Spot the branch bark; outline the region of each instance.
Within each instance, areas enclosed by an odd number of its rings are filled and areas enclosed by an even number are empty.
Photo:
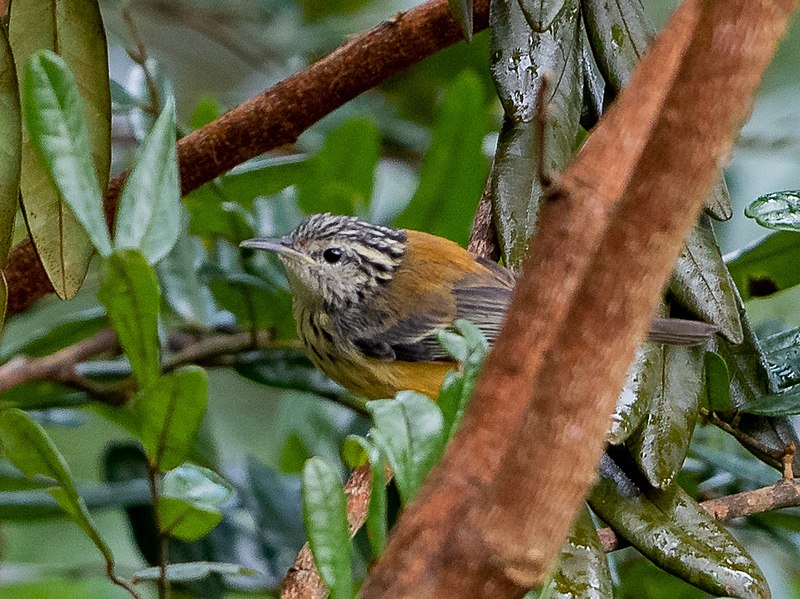
[[[750,108],[755,88],[797,3],[791,0],[686,0],[645,57],[631,81],[559,181],[560,195],[541,207],[538,233],[514,296],[506,324],[491,353],[460,430],[412,506],[401,517],[385,552],[361,589],[362,597],[521,597],[527,589],[542,583],[554,562],[595,473],[607,424],[636,346],[641,342],[670,270],[712,184],[714,174],[730,153],[734,135]]]
[[[235,108],[208,125],[179,140],[178,147],[183,194],[187,193],[249,159],[280,146],[295,141],[300,134],[329,113],[395,74],[419,62],[428,56],[463,39],[461,29],[451,16],[446,0],[432,0],[391,18],[369,31],[352,39],[329,55],[300,72]],[[26,241],[13,248],[5,272],[8,283],[8,315],[19,312],[53,290],[30,242]],[[112,179],[106,193],[106,214],[110,223],[116,208],[117,198],[125,177],[124,173]],[[474,0],[474,32],[482,31],[488,24],[489,0]]]

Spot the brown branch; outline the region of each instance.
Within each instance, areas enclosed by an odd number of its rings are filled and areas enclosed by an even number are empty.
[[[452,17],[446,0],[432,0],[391,18],[369,31],[352,39],[329,55],[180,140],[178,147],[183,193],[187,193],[249,159],[297,139],[300,134],[329,113],[395,74],[419,62],[428,56],[462,39],[461,29]],[[8,315],[19,312],[53,290],[30,242],[26,241],[13,248],[5,272],[8,283]],[[125,174],[112,178],[106,193],[106,214],[111,221]],[[474,32],[482,31],[488,24],[489,0],[474,0]]]
[[[705,501],[700,504],[711,516],[720,521],[728,521],[733,519],[791,507],[800,507],[800,483],[794,480],[783,478],[773,485],[724,497]],[[604,551],[611,552],[628,546],[627,542],[621,538],[610,528],[602,528],[597,531],[601,541]]]
[[[559,198],[541,205],[538,231],[502,331],[487,361],[460,429],[411,506],[402,515],[385,551],[361,588],[361,597],[519,597],[542,581],[554,563],[595,474],[610,416],[637,346],[642,342],[666,281],[688,233],[696,221],[719,166],[729,155],[735,133],[749,111],[755,88],[797,3],[791,0],[685,0],[641,62],[630,83],[593,131],[575,161],[559,178]]]
[[[496,262],[500,257],[500,251],[497,242],[497,234],[493,219],[492,206],[492,188],[494,163],[492,163],[483,192],[478,204],[468,244],[468,250],[474,254]]]

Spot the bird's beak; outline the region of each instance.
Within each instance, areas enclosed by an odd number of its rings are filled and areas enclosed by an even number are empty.
[[[281,255],[298,259],[308,263],[316,264],[313,258],[296,250],[292,247],[292,242],[290,237],[283,237],[281,238],[256,238],[243,241],[240,243],[240,247],[271,251]]]

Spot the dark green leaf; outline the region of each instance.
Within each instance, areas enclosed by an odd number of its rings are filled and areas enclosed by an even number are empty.
[[[160,294],[155,272],[141,253],[135,250],[114,251],[101,265],[99,272],[99,283],[98,298],[105,307],[110,321],[118,336],[140,388],[149,387],[159,375],[159,346],[157,329]]]
[[[714,352],[707,352],[704,354],[705,392],[705,400],[708,410],[722,412],[729,412],[733,411],[733,405],[730,393],[730,377],[727,365],[722,357],[718,354]]]
[[[714,595],[735,596],[744,599],[763,599],[769,596],[768,586],[756,563],[722,525],[714,519],[676,484],[663,491],[640,486],[606,455],[601,462],[600,478],[590,493],[589,502],[593,510],[617,532],[659,567]]]
[[[371,401],[366,406],[373,419],[375,427],[372,431],[372,440],[383,451],[392,467],[403,504],[407,504],[415,497],[425,478],[442,454],[444,443],[443,418],[440,409],[424,395],[410,391],[402,391],[397,394],[395,399]]]
[[[342,447],[342,453],[345,463],[353,469],[368,461],[371,466],[371,487],[366,523],[367,534],[374,558],[379,557],[386,545],[388,530],[388,518],[386,464],[378,446],[366,438],[355,435],[350,435],[345,440]]]
[[[92,160],[88,128],[84,115],[83,101],[75,78],[65,60],[50,50],[40,50],[33,53],[25,68],[23,84],[23,99],[25,120],[31,144],[44,164],[61,197],[81,224],[97,250],[103,257],[111,254],[111,242],[103,210],[103,200]]]
[[[351,566],[352,549],[347,518],[346,498],[341,481],[335,469],[322,459],[314,457],[307,462],[303,472],[303,516],[309,544],[318,570],[322,579],[328,587],[333,599],[349,599],[355,596],[353,585]]]
[[[187,366],[166,375],[161,376],[152,384],[139,392],[135,400],[135,409],[139,416],[141,424],[140,438],[151,463],[160,470],[170,470],[184,461],[192,450],[206,409],[207,397],[207,376],[203,368],[196,366]]]
[[[235,366],[236,371],[247,378],[265,385],[281,388],[298,390],[317,394],[324,397],[333,396],[340,396],[348,393],[341,387],[317,370],[302,350],[282,349],[271,349],[255,352],[251,352],[237,356]]]
[[[448,5],[453,16],[460,26],[467,41],[471,41],[473,30],[473,0],[448,0]]]
[[[650,407],[652,399],[659,388],[663,371],[663,349],[660,345],[645,343],[638,349],[634,360],[629,369],[624,386],[618,398],[608,434],[608,442],[615,445],[623,443],[638,427]]]
[[[487,161],[483,153],[482,145],[487,123],[483,88],[477,75],[471,71],[463,71],[450,85],[445,92],[433,130],[431,144],[425,156],[418,188],[405,210],[396,220],[396,225],[401,228],[420,229],[451,239],[463,245],[467,242],[474,213],[486,179]]]
[[[792,190],[770,193],[758,198],[745,209],[745,215],[756,220],[760,225],[771,229],[800,232],[800,191]]]
[[[786,416],[800,414],[800,389],[796,390],[789,390],[779,393],[764,396],[742,408],[743,412],[765,416]]]
[[[558,569],[553,576],[551,595],[552,599],[606,599],[613,596],[613,588],[606,556],[587,507],[584,505],[579,514],[572,531],[560,553]]]
[[[4,267],[12,242],[14,223],[18,208],[21,160],[21,112],[17,79],[12,56],[5,29],[0,26],[0,155],[2,159],[0,163],[0,270]]]
[[[203,96],[198,100],[192,113],[189,119],[189,124],[192,129],[198,129],[210,123],[218,118],[224,111],[218,102],[212,96]]]
[[[800,268],[796,265],[800,264],[800,236],[795,232],[781,231],[766,236],[740,250],[726,256],[727,265],[741,295],[744,300],[759,297],[765,297],[794,286],[800,283]]]
[[[257,571],[234,563],[210,562],[185,562],[181,563],[168,564],[166,579],[172,582],[185,582],[203,579],[213,574],[233,576],[256,576],[261,574]],[[156,566],[136,571],[131,580],[136,584],[140,582],[158,580],[161,574],[160,567]]]
[[[106,40],[97,0],[15,0],[9,14],[9,39],[13,48],[18,79],[22,79],[22,70],[35,50],[44,49],[57,50],[75,75],[86,110],[85,116],[88,128],[89,143],[99,189],[105,190],[110,168],[110,99]],[[23,140],[22,166],[20,187],[26,223],[39,257],[57,294],[63,298],[72,297],[82,285],[92,254],[92,245],[79,222],[60,197],[50,175],[37,157],[31,144]]]
[[[306,444],[299,435],[293,433],[288,436],[281,449],[280,460],[280,472],[288,474],[300,474],[306,461],[312,456]]]
[[[374,173],[377,164],[379,151],[379,132],[371,120],[359,118],[349,120],[329,134],[321,151],[309,161],[307,175],[298,181],[299,203],[305,213],[330,212],[337,214],[364,214],[372,196]]]
[[[724,263],[708,216],[702,214],[677,262],[670,284],[669,289],[680,304],[705,321],[716,325],[724,336],[733,343],[741,343],[743,338],[742,328],[737,307],[734,284]]]
[[[174,101],[170,96],[163,110],[137,152],[135,164],[127,178],[119,198],[119,206],[115,222],[114,249],[139,249],[151,264],[155,264],[171,250],[177,239],[180,228],[180,187],[175,138],[175,110]]]

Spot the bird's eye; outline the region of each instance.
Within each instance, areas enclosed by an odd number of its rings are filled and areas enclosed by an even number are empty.
[[[342,251],[338,248],[329,248],[324,251],[322,255],[325,261],[331,264],[338,262],[342,256]]]

